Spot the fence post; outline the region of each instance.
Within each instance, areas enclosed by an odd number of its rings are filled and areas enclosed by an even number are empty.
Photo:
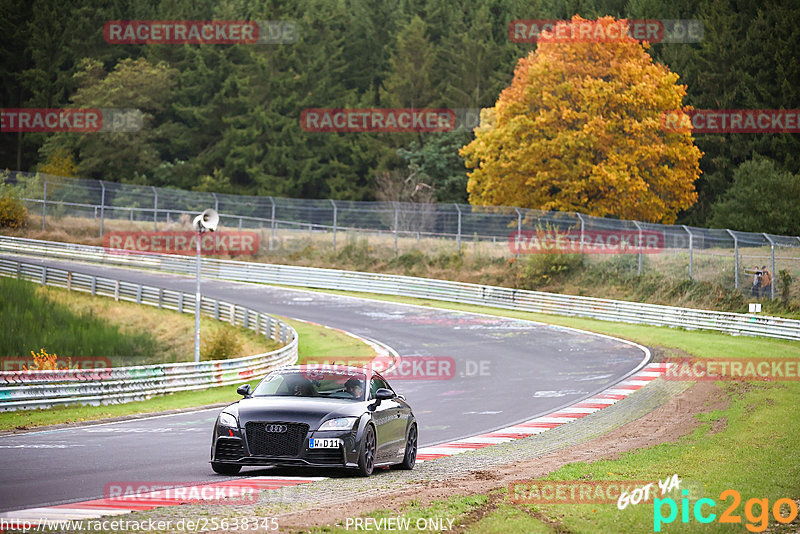
[[[775,243],[766,233],[762,233],[769,242],[771,247],[771,274],[772,278],[770,286],[770,299],[774,299],[776,274],[775,271]]]
[[[269,199],[271,203],[271,230],[269,246],[269,250],[273,250],[273,246],[275,231],[275,214],[276,206],[273,198],[270,195]]]
[[[219,203],[218,202],[218,198],[216,193],[213,192],[211,193],[214,199],[214,203],[215,207],[214,206],[215,211],[219,212],[219,208],[218,207]]]
[[[120,282],[119,280],[115,280],[115,286],[114,297],[115,301],[119,302],[120,286]]]
[[[104,233],[104,214],[105,192],[105,186],[103,180],[99,180],[101,188],[101,195],[100,218],[100,237],[103,237]]]
[[[458,252],[460,256],[462,250],[461,241],[462,214],[459,205],[456,203],[454,203],[458,213],[457,234],[457,242]]]
[[[580,222],[580,253],[583,254],[584,250],[584,242],[585,222],[583,216],[579,213],[576,212],[576,216],[579,218]]]
[[[636,227],[638,231],[638,275],[642,275],[642,230],[640,225],[638,221],[632,220],[633,223]]]
[[[693,280],[693,236],[689,228],[685,225],[681,225],[684,229],[689,235],[689,276],[690,280]]]
[[[399,218],[399,214],[396,202],[393,201],[392,204],[394,208],[394,252],[396,257],[398,254],[398,234]]]
[[[43,176],[43,198],[42,221],[42,231],[46,230],[45,229],[46,215],[47,190],[47,181],[46,176]]]
[[[334,253],[336,250],[336,242],[337,220],[337,207],[333,199],[329,199],[333,207],[333,245]]]
[[[71,271],[67,273],[67,290],[70,291],[71,291],[72,273]]]
[[[735,270],[735,288],[738,289],[739,287],[739,267],[738,244],[738,237],[729,229],[725,229],[734,240],[734,248],[735,260],[734,264]]]
[[[521,236],[521,230],[522,218],[521,213],[518,208],[515,207],[514,210],[516,211],[517,215],[517,236]],[[520,255],[520,248],[517,244],[517,251],[516,258],[519,259]],[[519,243],[519,241],[516,242]]]
[[[152,188],[154,195],[154,210],[153,216],[154,228],[154,232],[157,232],[157,222],[158,200],[158,196],[156,188],[153,186],[150,187]]]

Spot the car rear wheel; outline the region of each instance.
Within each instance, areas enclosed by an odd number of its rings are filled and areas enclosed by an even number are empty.
[[[376,448],[376,441],[374,428],[370,425],[368,425],[365,431],[359,456],[358,466],[360,475],[366,477],[370,476],[373,473]]]
[[[405,453],[402,463],[397,465],[397,469],[411,470],[415,465],[417,450],[417,426],[413,424],[409,430],[407,438]]]
[[[237,465],[221,463],[217,462],[211,462],[211,466],[214,472],[224,475],[235,475],[239,473],[241,469],[241,466]]]

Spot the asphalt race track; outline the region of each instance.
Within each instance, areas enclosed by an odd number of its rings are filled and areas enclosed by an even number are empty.
[[[547,413],[590,396],[625,378],[645,362],[642,349],[615,339],[536,323],[303,291],[203,279],[202,293],[270,313],[324,324],[382,342],[404,356],[421,355],[453,358],[457,367],[453,377],[445,380],[391,380],[392,386],[408,398],[420,424],[420,446],[427,446],[501,428]],[[213,422],[219,409],[215,409],[112,423],[0,436],[0,512],[103,497],[106,485],[128,481],[200,482],[225,480],[212,472],[208,463]],[[194,278],[27,257],[24,261],[194,293]],[[243,474],[257,474],[330,476],[329,471],[245,468]],[[231,386],[231,402],[239,399]]]

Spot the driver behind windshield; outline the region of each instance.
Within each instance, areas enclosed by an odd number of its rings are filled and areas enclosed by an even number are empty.
[[[345,391],[351,395],[355,399],[361,399],[363,395],[364,389],[362,381],[355,377],[351,377],[345,384]]]

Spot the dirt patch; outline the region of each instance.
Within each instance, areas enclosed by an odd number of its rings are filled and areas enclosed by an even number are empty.
[[[532,460],[510,464],[484,471],[473,471],[468,476],[446,480],[415,482],[390,494],[381,494],[354,502],[288,514],[280,518],[282,529],[293,531],[303,531],[315,526],[332,525],[349,517],[357,517],[378,509],[383,510],[401,511],[408,501],[413,500],[421,506],[458,495],[485,494],[507,486],[514,481],[539,478],[569,463],[616,459],[623,453],[667,442],[672,442],[689,433],[701,424],[693,415],[700,413],[728,408],[729,396],[713,382],[699,382],[649,414],[588,442],[560,450]],[[491,502],[480,509],[488,511]]]

